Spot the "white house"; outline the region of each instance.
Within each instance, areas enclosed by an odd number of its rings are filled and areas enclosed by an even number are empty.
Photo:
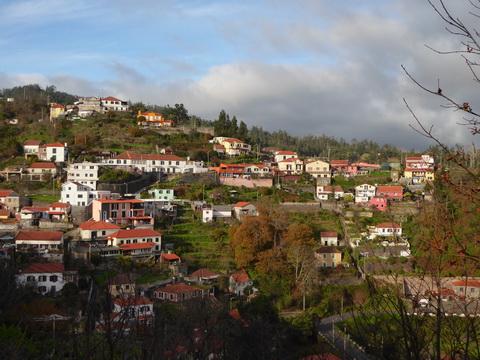
[[[327,232],[321,232],[320,235],[320,241],[322,245],[327,246],[339,246],[338,239],[338,234],[337,232],[329,231]]]
[[[231,218],[232,216],[232,207],[229,205],[212,205],[211,207],[207,207],[202,209],[202,221],[205,223],[214,221],[215,219],[222,218]]]
[[[48,250],[58,250],[63,246],[64,242],[63,233],[58,231],[51,232],[39,231],[20,231],[17,235],[15,239],[15,244],[17,249],[31,249],[38,252]]]
[[[62,203],[68,203],[74,206],[88,206],[93,200],[100,199],[108,199],[118,197],[118,194],[113,194],[109,191],[99,191],[95,190],[91,187],[80,183],[71,181],[68,181],[63,184],[62,183],[61,200]]]
[[[67,168],[67,180],[73,182],[88,186],[92,189],[96,191],[98,179],[100,175],[101,168],[105,166],[105,164],[99,163],[94,163],[84,162],[82,163],[78,163],[70,164]]]
[[[368,203],[370,199],[376,195],[376,186],[368,184],[362,184],[355,187],[355,203]]]
[[[296,152],[288,151],[276,151],[274,155],[274,161],[277,163],[283,160],[284,160],[292,158],[298,158],[298,154]]]
[[[103,109],[103,112],[106,113],[109,111],[117,111],[124,112],[129,111],[128,101],[123,101],[119,99],[109,96],[111,97],[103,98],[101,100],[101,105]]]
[[[161,250],[162,234],[158,232],[151,229],[121,229],[109,235],[108,238],[109,243],[114,246],[118,246],[132,244],[152,243],[155,245],[153,250],[157,251]]]
[[[39,150],[38,159],[45,161],[62,162],[66,162],[68,149],[66,145],[58,142],[54,143],[46,144],[39,146]]]
[[[339,199],[343,199],[345,195],[343,188],[339,186],[331,186],[321,185],[317,184],[316,189],[316,197],[320,200],[329,200],[334,199],[338,200]]]
[[[185,172],[184,169],[187,169],[187,161],[175,155],[153,154],[141,154],[127,151],[111,159],[106,160],[107,164],[116,166],[121,168],[132,169],[132,170],[137,169],[143,172],[179,173]],[[196,169],[194,162],[189,165],[191,169]],[[209,171],[206,167],[204,171]]]
[[[43,295],[46,294],[54,294],[62,290],[65,284],[69,282],[76,282],[77,276],[77,270],[65,271],[64,264],[62,263],[32,263],[17,276],[17,283],[24,285],[30,285],[34,286],[37,292]]]
[[[244,292],[245,288],[253,285],[253,280],[251,280],[246,272],[242,272],[240,273],[236,273],[231,275],[229,279],[229,291],[236,294],[238,296],[247,295]]]
[[[376,237],[376,236],[389,237],[400,237],[402,234],[402,226],[393,222],[385,222],[380,224],[379,224],[374,227],[370,230],[370,234],[369,238],[372,239]]]

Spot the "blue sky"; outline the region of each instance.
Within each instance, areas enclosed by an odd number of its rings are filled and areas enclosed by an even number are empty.
[[[322,134],[348,139],[371,139],[381,144],[388,143],[407,149],[423,149],[433,144],[409,128],[414,122],[403,101],[404,97],[427,127],[434,125],[434,133],[450,144],[470,144],[473,140],[467,129],[458,126],[459,114],[441,108],[442,102],[423,93],[407,78],[400,65],[405,65],[417,78],[428,86],[435,87],[440,77],[443,90],[474,105],[472,81],[460,55],[441,56],[426,48],[425,43],[443,51],[460,48],[460,39],[450,36],[426,0],[301,0],[187,1],[141,0],[75,0],[0,0],[0,87],[6,88],[26,84],[54,85],[60,90],[83,96],[114,96],[122,99],[160,105],[183,103],[190,113],[212,121],[222,110],[251,126],[256,125],[270,131],[285,130],[295,135]],[[464,0],[447,0],[457,15],[468,21],[468,2]]]

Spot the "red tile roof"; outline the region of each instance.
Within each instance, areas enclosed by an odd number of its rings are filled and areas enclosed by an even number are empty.
[[[237,202],[234,207],[243,207],[248,205],[252,203],[248,202]]]
[[[50,107],[53,108],[64,108],[64,106],[59,104],[51,104]]]
[[[385,222],[380,224],[379,224],[375,227],[378,228],[391,228],[399,229],[403,228],[399,225],[393,222]]]
[[[130,297],[126,297],[120,298],[115,299],[114,303],[122,307],[129,306],[153,304],[154,303],[150,300],[146,298],[134,296]]]
[[[69,203],[53,202],[55,203],[51,203],[50,207],[55,208],[67,208],[71,205]]]
[[[175,294],[187,293],[186,292],[201,290],[199,288],[192,286],[191,286],[184,284],[178,283],[180,284],[176,284],[168,285],[162,288],[158,288],[154,291],[159,292],[161,292]]]
[[[101,100],[114,101],[123,101],[121,100],[111,96],[104,98]]]
[[[480,281],[478,280],[460,280],[458,281],[452,282],[452,285],[455,286],[467,286],[476,287],[480,287]]]
[[[0,197],[5,197],[15,192],[11,190],[0,190]]]
[[[336,232],[321,232],[320,235],[322,237],[338,237],[338,233]]]
[[[288,151],[279,151],[275,152],[275,155],[293,155],[297,156],[297,153],[296,152]]]
[[[37,140],[28,140],[24,142],[24,146],[39,146],[42,142],[43,141]]]
[[[334,247],[322,247],[314,251],[319,254],[328,253],[326,254],[333,253],[342,253],[341,251]]]
[[[122,229],[114,233],[109,236],[109,237],[114,238],[125,238],[140,237],[157,236],[161,236],[161,234],[156,231],[149,229],[132,229],[128,230]]]
[[[208,278],[213,277],[218,277],[219,275],[205,268],[202,268],[192,273],[191,276],[196,277]]]
[[[167,260],[177,260],[181,258],[178,255],[174,254],[162,254],[162,258],[166,259]]]
[[[289,159],[285,159],[277,162],[280,162],[278,163],[283,162],[281,163],[301,161],[303,161],[297,158],[287,158]]]
[[[232,274],[231,276],[235,282],[240,283],[248,282],[250,279],[247,273],[245,272],[240,273]]]
[[[63,233],[61,232],[55,232],[33,231],[21,231],[17,234],[16,239],[16,241],[20,240],[21,241],[61,241],[63,237]]]
[[[159,154],[141,154],[128,151],[125,152],[113,158],[114,159],[137,160],[157,160],[162,161],[160,160],[167,161],[185,161],[185,160],[175,155]]]
[[[31,263],[26,269],[22,271],[22,274],[39,273],[60,273],[64,272],[64,264],[62,263]]]
[[[122,199],[118,200],[108,199],[96,199],[93,201],[97,201],[103,203],[141,203],[145,202],[143,200],[135,199]],[[79,184],[77,185],[84,186],[86,185]]]
[[[403,191],[403,187],[401,186],[378,186],[377,188],[377,192],[397,192],[402,193]]]
[[[33,163],[26,168],[57,168],[57,167],[54,163],[50,162],[35,162],[37,163]]]
[[[52,147],[65,147],[65,144],[59,143],[61,142],[57,142],[55,143],[45,144],[40,146],[41,148]]]
[[[119,247],[123,250],[130,250],[147,249],[151,248],[156,244],[152,242],[147,242],[145,243],[141,243],[127,244],[119,245]]]
[[[112,229],[120,229],[120,226],[102,221],[88,221],[79,225],[79,228],[85,230],[91,230]]]

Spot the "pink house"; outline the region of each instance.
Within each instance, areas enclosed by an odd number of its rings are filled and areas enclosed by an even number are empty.
[[[375,196],[370,199],[370,206],[375,209],[381,211],[386,211],[388,208],[388,201],[386,196]]]
[[[140,228],[153,228],[153,217],[145,216],[144,203],[142,200],[134,199],[110,200],[112,199],[98,199],[92,201],[92,218],[96,221],[107,221],[119,225],[128,225]]]

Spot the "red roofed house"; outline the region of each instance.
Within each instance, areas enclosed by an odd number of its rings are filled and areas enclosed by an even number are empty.
[[[237,156],[243,154],[247,154],[251,152],[251,146],[243,141],[235,138],[221,137],[215,137],[213,140],[217,143],[223,145],[225,149],[226,154],[230,156]]]
[[[75,270],[66,271],[63,263],[35,263],[31,264],[17,276],[17,282],[20,284],[26,285],[30,284],[35,286],[37,292],[44,294],[49,293],[53,295],[57,292],[62,290],[65,284],[69,282],[77,283],[77,271]]]
[[[172,265],[177,265],[181,263],[181,258],[177,255],[173,253],[165,253],[167,254],[162,254],[160,258],[160,262],[161,264]]]
[[[371,229],[369,238],[372,239],[377,236],[390,237],[397,236],[401,236],[402,234],[402,227],[399,225],[393,222],[386,222],[377,225],[372,229]]]
[[[153,217],[145,216],[144,203],[142,200],[134,199],[123,199],[119,200],[107,199],[96,199],[92,201],[92,218],[96,221],[107,221],[119,225],[127,225],[134,226],[137,228],[148,228],[153,229],[154,222]]]
[[[120,324],[125,329],[140,325],[140,324],[149,325],[153,323],[154,316],[153,307],[153,302],[146,298],[134,296],[128,297],[121,297],[114,300],[114,307],[112,317],[112,321]]]
[[[150,248],[150,251],[160,251],[161,247],[162,235],[156,231],[149,229],[137,229],[125,230],[121,229],[113,233],[108,236],[108,240],[112,246],[117,246],[121,247],[124,251],[130,251],[134,253],[141,253],[143,249],[148,252],[148,248]],[[148,244],[148,246],[143,247],[127,246],[122,248],[122,244],[123,245],[137,245],[140,244]]]
[[[148,127],[152,127],[156,128],[163,127],[173,127],[175,123],[171,120],[166,119],[160,114],[154,112],[148,111],[142,112],[138,111],[137,120],[137,124],[141,126]]]
[[[220,177],[230,177],[235,178],[242,177],[245,173],[245,169],[250,165],[242,164],[225,164],[221,163],[218,167],[211,167],[210,170],[212,170],[218,173]]]
[[[95,240],[99,241],[103,240],[106,241],[108,236],[121,229],[118,225],[113,224],[102,221],[89,221],[83,223],[79,225],[81,239],[85,241],[91,241]]]
[[[337,232],[329,231],[327,232],[321,232],[320,235],[320,243],[326,246],[338,246],[338,234]]]
[[[204,294],[202,289],[184,284],[176,284],[168,285],[164,287],[158,288],[154,291],[154,297],[158,300],[167,302],[180,303],[187,300],[198,299],[203,298]]]
[[[392,200],[401,200],[403,197],[403,187],[401,186],[378,186],[376,190],[376,196],[385,196],[387,199]]]
[[[101,105],[103,108],[103,112],[106,113],[109,111],[117,111],[124,112],[129,110],[128,102],[109,96],[110,97],[102,98],[101,101]]]
[[[160,246],[152,242],[147,242],[143,243],[125,244],[119,246],[122,251],[123,255],[137,257],[149,257],[155,254],[155,251],[160,251]]]
[[[244,292],[245,288],[249,286],[253,286],[253,280],[250,279],[247,273],[243,271],[243,272],[232,274],[229,279],[229,291],[236,294],[237,296],[241,296],[246,295]]]
[[[333,171],[339,173],[348,171],[349,164],[348,160],[332,160],[331,162],[331,166]]]
[[[50,219],[53,220],[63,220],[68,218],[68,216],[71,212],[71,205],[68,203],[55,202],[50,205],[50,207],[48,213]]]
[[[296,152],[288,151],[276,151],[274,154],[274,162],[279,163],[277,162],[291,158],[298,158],[298,154]]]
[[[213,144],[213,150],[219,154],[226,154],[226,150],[224,146],[220,144]]]
[[[471,279],[473,280],[461,280],[452,282],[452,284],[453,290],[457,296],[468,298],[472,298],[476,299],[480,298],[480,282],[479,280],[475,280]]]
[[[205,268],[204,268],[197,270],[190,275],[189,277],[194,281],[202,285],[207,284],[211,284],[211,283],[216,281],[219,277],[219,275]]]
[[[316,250],[315,251],[315,257],[323,268],[335,268],[342,263],[342,252],[336,248],[331,246],[326,247],[322,247]]]
[[[39,152],[38,156],[39,160],[47,161],[60,162],[64,162],[66,161],[68,149],[65,144],[57,142],[56,143],[52,143],[39,146]]]
[[[183,170],[187,168],[187,161],[175,155],[153,154],[141,154],[128,151],[118,155],[112,159],[108,159],[108,164],[115,165],[118,167],[129,169],[137,169],[143,172],[179,173],[182,173]]]
[[[55,178],[59,173],[59,169],[55,163],[51,162],[36,162],[29,165],[26,169],[28,175],[31,180],[40,180],[40,181],[44,180],[44,175],[51,174]]]
[[[15,239],[15,244],[17,249],[32,249],[39,252],[46,250],[60,250],[64,243],[63,233],[61,232],[30,231],[20,231],[17,235]]]
[[[258,216],[258,213],[256,209],[256,206],[252,204],[249,202],[237,202],[234,206],[233,211],[234,209],[234,214],[237,219],[242,220],[244,216],[250,215],[251,216]]]

